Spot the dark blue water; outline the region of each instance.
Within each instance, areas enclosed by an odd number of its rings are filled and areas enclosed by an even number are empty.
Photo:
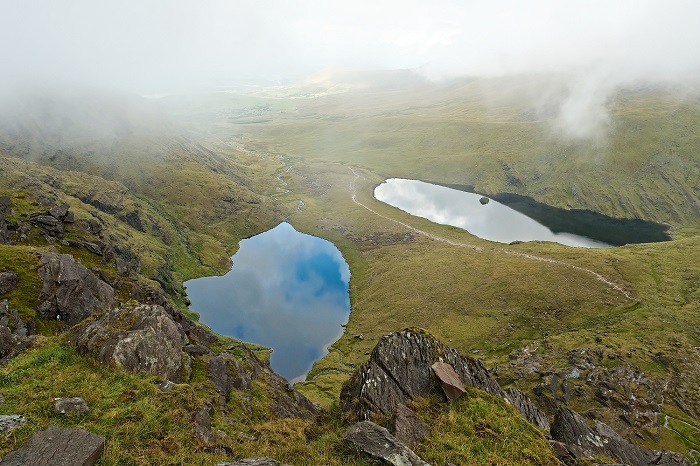
[[[274,370],[291,382],[302,380],[314,362],[326,354],[326,348],[342,335],[342,324],[347,322],[350,309],[348,287],[350,275],[349,268],[338,249],[329,241],[297,232],[289,223],[282,223],[273,229],[240,242],[240,248],[232,258],[232,268],[226,275],[198,278],[185,283],[192,310],[200,314],[200,320],[218,333],[272,348],[271,365]]]

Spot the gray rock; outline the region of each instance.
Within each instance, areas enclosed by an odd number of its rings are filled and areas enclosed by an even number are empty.
[[[182,347],[188,342],[183,330],[160,305],[141,305],[134,308],[114,309],[107,312],[98,319],[79,329],[70,340],[83,353],[93,353],[100,362],[114,362],[128,370],[153,373],[178,383],[182,381],[185,366],[182,361],[189,357],[182,352]]]
[[[27,419],[23,416],[19,415],[0,415],[0,433],[8,432],[8,431],[19,428],[23,426],[27,423]]]
[[[89,232],[93,234],[98,235],[102,232],[103,228],[102,224],[99,220],[95,219],[90,219],[88,222],[87,228]]]
[[[210,373],[209,378],[214,384],[217,390],[225,397],[226,401],[229,401],[230,397],[230,393],[234,386],[234,377],[229,369],[225,358],[220,355],[213,355],[209,360],[209,367]]]
[[[7,301],[4,300],[0,302],[0,319],[4,322],[13,322],[15,327],[12,331],[7,325],[0,325],[0,365],[4,364],[11,359],[15,357],[21,352],[30,347],[36,338],[35,336],[27,336],[28,331],[14,310],[7,311]]]
[[[7,196],[0,196],[0,244],[6,244],[9,240],[9,232],[7,227],[7,223],[5,215],[9,213],[11,204],[11,199]]]
[[[506,399],[517,412],[528,421],[548,433],[550,429],[550,423],[546,414],[542,411],[522,392],[514,388],[508,388],[506,391]]]
[[[659,452],[640,448],[626,441],[607,425],[599,421],[595,421],[595,430],[590,427],[582,416],[565,406],[560,406],[557,410],[551,429],[551,433],[554,440],[564,443],[571,450],[582,449],[577,455],[585,454],[588,458],[598,454],[610,456],[626,464],[637,465],[685,465],[690,466],[690,461],[681,455],[665,451]]]
[[[60,428],[50,425],[47,429],[36,433],[19,449],[6,455],[0,462],[0,466],[93,466],[102,453],[105,445],[105,438],[81,429]]]
[[[431,367],[434,373],[440,382],[440,384],[446,396],[449,401],[454,401],[458,399],[467,392],[466,391],[459,377],[452,366],[446,363],[440,362],[435,362]]]
[[[192,414],[192,419],[194,423],[194,427],[193,429],[196,436],[203,442],[207,444],[211,443],[215,438],[215,437],[211,429],[211,417],[213,414],[213,409],[209,406],[203,406]]]
[[[201,345],[193,345],[191,344],[184,347],[184,351],[192,356],[200,356],[209,353],[210,351],[208,347]]]
[[[172,391],[175,387],[175,383],[169,380],[165,380],[155,385],[163,392],[168,392]]]
[[[0,244],[5,244],[9,241],[10,237],[8,228],[7,227],[7,223],[4,215],[1,211],[0,214]]]
[[[400,332],[392,333],[381,337],[367,362],[361,366],[340,395],[344,414],[351,419],[369,419],[370,414],[392,414],[398,404],[404,404],[415,398],[429,395],[433,385],[431,366],[437,361],[449,363],[458,375],[463,384],[478,388],[505,399],[505,394],[496,381],[479,361],[469,357],[462,357],[454,349],[444,345],[433,337],[420,330],[407,329]]]
[[[67,414],[74,413],[80,415],[87,415],[90,411],[88,406],[84,399],[80,397],[75,397],[71,398],[55,398],[55,409],[56,413],[61,414]]]
[[[103,255],[102,248],[97,244],[92,242],[86,241],[80,241],[79,244],[90,252],[96,255],[101,256]]]
[[[361,421],[349,428],[343,435],[344,440],[351,443],[360,449],[373,456],[381,459],[395,466],[427,466],[427,463],[405,445],[390,434],[388,430],[370,421]]]
[[[69,204],[65,203],[59,206],[53,206],[48,212],[49,215],[62,222],[64,221],[68,213],[69,209]]]
[[[56,254],[42,253],[40,261],[39,274],[43,282],[40,298],[42,302],[37,309],[40,316],[45,319],[62,320],[69,326],[73,326],[96,312],[110,308],[114,302],[114,290],[108,285],[70,255],[66,254]]]
[[[215,466],[279,466],[280,462],[268,457],[263,457],[261,458],[251,458],[243,459],[238,461],[226,463],[220,463]],[[286,464],[281,466],[287,466]]]
[[[3,394],[1,392],[0,395],[0,405],[4,403],[5,402],[5,398]]]
[[[231,389],[245,391],[250,390],[252,382],[263,374],[270,388],[270,393],[272,400],[271,409],[277,418],[297,418],[310,419],[319,413],[319,409],[310,402],[304,395],[289,387],[287,381],[278,374],[271,370],[269,366],[261,361],[249,348],[241,347],[245,354],[242,360],[227,353],[222,353],[218,355],[212,355],[209,360],[210,378],[219,392],[224,396],[226,403],[230,398]]]
[[[30,223],[38,227],[42,233],[60,238],[62,238],[64,231],[63,224],[61,221],[50,215],[39,214],[30,216],[28,219]]]
[[[565,464],[575,464],[580,459],[586,458],[588,455],[582,448],[576,445],[570,445],[554,440],[549,440],[550,444],[556,457],[561,460]]]
[[[162,306],[171,316],[176,323],[180,324],[187,336],[190,344],[203,346],[209,348],[210,344],[217,341],[217,337],[208,328],[203,325],[193,321],[184,315],[176,308],[172,304],[165,295],[162,289],[139,284],[134,284],[132,288],[132,292],[134,299],[147,304],[156,304]]]
[[[391,433],[400,441],[410,448],[412,448],[425,439],[430,436],[430,429],[414,412],[401,403],[397,408],[391,420],[390,429]]]
[[[11,270],[9,271],[0,272],[0,295],[6,294],[12,292],[16,287],[18,283],[18,274],[14,271]]]
[[[7,299],[5,299],[0,301],[0,326],[12,327],[11,333],[18,336],[25,337],[29,334],[33,334],[34,330],[33,321],[30,320],[27,326],[22,320],[17,310],[9,308],[9,304]]]

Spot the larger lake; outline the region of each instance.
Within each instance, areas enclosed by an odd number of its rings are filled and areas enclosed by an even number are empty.
[[[610,247],[609,244],[572,233],[556,233],[533,219],[492,199],[483,205],[481,195],[432,184],[416,180],[392,178],[376,187],[374,194],[377,199],[414,215],[422,217],[438,223],[455,226],[466,230],[478,237],[496,242],[509,243],[516,241],[530,241],[534,240],[551,241],[570,246],[583,247]]]
[[[198,278],[185,283],[192,310],[200,314],[200,320],[218,333],[272,348],[270,363],[272,368],[292,383],[302,380],[315,362],[327,353],[327,347],[341,336],[351,310],[348,289],[350,274],[349,267],[338,249],[331,243],[320,238],[297,232],[289,223],[282,223],[274,229],[241,241],[239,250],[232,258],[232,268],[226,275]]]

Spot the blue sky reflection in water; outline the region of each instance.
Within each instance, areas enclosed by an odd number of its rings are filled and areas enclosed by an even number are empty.
[[[282,223],[274,229],[241,241],[239,251],[232,257],[233,267],[225,276],[204,277],[185,282],[187,293],[192,303],[190,308],[200,314],[200,320],[218,333],[273,348],[271,363],[273,369],[293,383],[308,372],[314,362],[326,354],[326,347],[339,338],[349,315],[350,305],[348,290],[350,270],[339,250],[331,243],[320,238],[300,233],[287,223]]]
[[[393,178],[387,180],[375,189],[375,197],[381,201],[405,211],[410,214],[422,217],[438,223],[455,226],[466,230],[475,236],[495,242],[508,243],[515,241],[529,241],[538,240],[555,242],[569,246],[599,248],[610,247],[610,245],[590,238],[570,233],[555,233],[545,226],[525,215],[492,199],[485,206],[480,203],[481,195],[457,190],[416,180]]]

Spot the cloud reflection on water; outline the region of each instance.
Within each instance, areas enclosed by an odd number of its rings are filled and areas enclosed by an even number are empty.
[[[232,257],[233,267],[225,276],[205,277],[186,282],[187,292],[192,303],[190,308],[201,315],[200,320],[218,333],[273,348],[271,363],[273,369],[292,382],[306,374],[313,363],[325,354],[327,346],[341,336],[343,323],[347,322],[350,304],[348,290],[350,275],[349,267],[336,247],[328,241],[312,236],[299,233],[288,223],[282,223],[273,229],[240,242],[240,250]]]
[[[437,223],[455,226],[464,229],[481,238],[503,243],[538,240],[551,241],[570,246],[581,247],[610,247],[605,243],[570,233],[555,233],[545,226],[519,212],[493,200],[483,206],[480,202],[481,195],[466,192],[415,180],[392,178],[387,180],[375,189],[375,198],[414,215],[426,218]]]

